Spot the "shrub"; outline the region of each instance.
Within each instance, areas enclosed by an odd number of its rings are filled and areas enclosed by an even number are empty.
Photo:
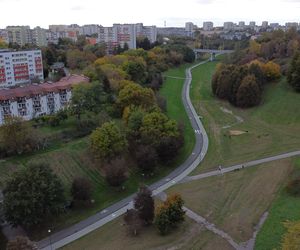
[[[300,177],[298,178],[293,180],[288,183],[287,188],[287,192],[292,195],[296,196],[300,196]]]

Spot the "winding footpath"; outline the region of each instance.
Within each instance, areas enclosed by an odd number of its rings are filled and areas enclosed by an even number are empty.
[[[182,101],[187,114],[190,118],[191,125],[195,131],[196,142],[192,154],[188,157],[184,163],[183,163],[164,178],[149,186],[153,193],[153,195],[157,195],[180,181],[193,171],[201,162],[206,154],[208,149],[208,138],[205,130],[194,108],[190,99],[190,89],[192,78],[191,71],[197,67],[208,62],[208,60],[199,63],[185,70],[185,76],[186,76],[182,92]],[[64,246],[95,230],[123,214],[129,209],[133,207],[133,199],[135,195],[134,194],[112,205],[92,216],[70,227],[55,233],[48,237],[38,242],[37,242],[39,249],[48,250],[56,249]]]

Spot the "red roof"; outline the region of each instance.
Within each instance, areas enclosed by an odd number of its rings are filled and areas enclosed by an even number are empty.
[[[53,83],[48,82],[40,84],[33,84],[27,85],[23,87],[19,87],[12,89],[0,89],[0,101],[8,100],[13,99],[20,97],[26,97],[28,98],[34,95],[43,94],[51,92],[57,92],[60,90],[67,90],[71,89],[72,86],[81,83],[85,83],[89,82],[89,78],[86,77],[81,75],[72,75],[67,77],[63,77],[60,81]]]

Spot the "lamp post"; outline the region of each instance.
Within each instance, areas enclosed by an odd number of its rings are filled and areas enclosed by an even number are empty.
[[[52,250],[52,246],[51,237],[51,229],[48,229],[49,236],[50,248]]]

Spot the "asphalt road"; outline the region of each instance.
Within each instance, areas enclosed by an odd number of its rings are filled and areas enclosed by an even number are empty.
[[[186,76],[182,93],[182,101],[192,126],[195,131],[196,142],[192,153],[186,160],[186,161],[179,166],[167,176],[151,185],[149,187],[152,191],[155,196],[173,185],[179,182],[197,167],[207,153],[208,145],[208,138],[205,130],[191,102],[189,92],[190,94],[190,87],[192,79],[191,70],[200,65],[208,62],[209,61],[204,61],[186,69],[185,75]],[[125,213],[127,209],[131,209],[133,205],[132,201],[135,194],[134,194],[108,207],[94,215],[70,227],[55,233],[48,237],[38,242],[37,242],[39,249],[48,250],[56,249],[68,244],[93,231],[117,217]]]

